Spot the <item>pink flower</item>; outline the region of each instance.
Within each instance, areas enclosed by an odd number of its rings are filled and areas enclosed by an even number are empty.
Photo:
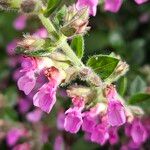
[[[108,105],[108,110],[107,115],[108,113],[108,121],[111,126],[118,126],[122,125],[126,122],[126,118],[125,114],[124,107],[121,103],[122,102],[116,101],[110,101]]]
[[[65,115],[63,111],[61,111],[58,113],[57,120],[57,128],[60,130],[64,130],[64,127]]]
[[[91,135],[91,141],[94,142],[95,142],[102,145],[105,144],[105,143],[108,139],[109,138],[109,134],[108,134],[106,126],[102,124],[100,124],[96,126],[93,131]]]
[[[26,142],[26,143],[16,145],[12,150],[31,150],[31,148],[30,144]]]
[[[140,144],[144,142],[147,138],[147,134],[146,130],[139,119],[135,119],[132,124],[131,132],[131,136],[134,142]]]
[[[104,9],[104,10],[109,11],[114,13],[118,12],[122,4],[122,0],[105,0]]]
[[[77,9],[79,9],[79,10],[85,7],[88,7],[89,9],[89,14],[93,16],[97,15],[96,14],[98,2],[98,0],[78,0],[76,4]]]
[[[8,145],[11,146],[15,145],[21,137],[25,136],[26,134],[25,130],[14,128],[13,128],[7,133],[6,140]]]
[[[14,55],[15,53],[15,49],[17,46],[17,40],[15,39],[9,43],[8,44],[6,48],[8,54],[10,55]]]
[[[28,72],[25,74],[25,75],[20,78],[19,79],[17,83],[18,85],[19,90],[24,91],[25,94],[27,95],[32,91],[35,86],[36,82],[36,78],[34,72],[32,71]]]
[[[48,113],[50,113],[50,112],[56,101],[56,91],[58,86],[61,82],[62,78],[60,73],[58,69],[54,67],[52,67],[48,69],[45,72],[45,74],[49,80],[49,83],[45,83],[34,96],[33,99],[33,101],[34,105],[40,108],[44,111]]]
[[[112,86],[111,85],[108,89],[106,96],[108,100],[108,108],[107,112],[108,118],[108,123],[112,126],[119,126],[125,123],[126,122],[126,118],[124,106],[122,104],[117,98],[117,94],[116,89]]]
[[[139,5],[149,1],[150,0],[135,0],[136,3],[139,4]]]
[[[30,112],[26,115],[27,120],[32,123],[35,123],[40,121],[42,117],[42,113],[43,114],[41,110],[39,109],[35,109],[34,111]]]
[[[118,135],[117,131],[118,133],[118,129],[115,127],[111,127],[108,129],[109,135],[109,141],[111,145],[116,144],[117,143],[119,139]]]
[[[82,130],[90,133],[92,132],[97,123],[95,118],[94,117],[90,117],[89,115],[85,116],[83,119]]]
[[[65,130],[71,133],[77,133],[79,130],[83,122],[82,120],[82,116],[81,111],[80,111],[76,108],[71,108],[66,111],[66,115],[64,125]]]
[[[34,94],[33,101],[34,105],[40,108],[44,111],[48,113],[50,113],[50,112],[54,105],[56,101],[56,91],[57,87],[54,81],[47,83],[43,85],[35,95]]]
[[[19,16],[15,19],[13,23],[13,27],[17,30],[23,30],[26,26],[27,17],[23,15],[21,15]]]
[[[54,149],[55,150],[64,150],[65,149],[64,145],[64,141],[62,137],[63,136],[58,136],[55,138]]]
[[[81,110],[84,108],[85,104],[84,99],[81,97],[74,97],[72,98],[72,102],[74,106],[75,107],[76,107]]]
[[[26,113],[31,107],[31,103],[29,99],[20,99],[18,103],[18,108],[20,113]]]
[[[48,33],[46,29],[45,28],[41,28],[37,30],[37,31],[32,35],[39,38],[46,38],[48,35]]]

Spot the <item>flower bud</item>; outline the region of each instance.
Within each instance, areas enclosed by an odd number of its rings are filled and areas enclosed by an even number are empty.
[[[76,34],[84,34],[91,28],[89,27],[88,26],[88,22],[89,24],[88,18],[89,20],[88,8],[86,8],[86,7],[78,11],[79,10],[76,10],[73,6],[73,11],[71,14],[70,9],[69,7],[66,17],[64,18],[65,22],[65,25],[61,28],[61,32],[66,36],[68,37],[72,36]]]
[[[135,116],[139,116],[137,117],[144,115],[144,112],[140,107],[136,106],[129,106],[129,107],[131,111],[134,115]]]

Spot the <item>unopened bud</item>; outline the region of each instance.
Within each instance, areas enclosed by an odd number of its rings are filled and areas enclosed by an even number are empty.
[[[69,14],[70,11],[68,9],[68,12],[65,18],[65,24],[61,29],[61,31],[65,36],[70,37],[76,34],[84,34],[91,28],[89,27],[88,26],[88,22],[89,24],[88,18],[89,20],[88,8],[84,8],[78,11],[76,8],[74,11],[72,11],[74,12]],[[76,10],[76,14],[75,12]]]
[[[23,0],[21,4],[21,8],[22,12],[26,13],[30,13],[34,11],[36,7],[37,1],[35,0]]]
[[[124,75],[129,69],[129,65],[125,62],[120,62],[117,67],[116,69],[116,73],[122,75]]]

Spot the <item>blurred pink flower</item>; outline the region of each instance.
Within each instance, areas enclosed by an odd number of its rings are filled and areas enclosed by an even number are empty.
[[[19,16],[15,19],[13,23],[13,27],[17,30],[23,30],[26,26],[27,17],[23,15],[21,15]]]
[[[77,9],[79,10],[85,7],[88,7],[89,9],[89,14],[93,16],[97,15],[96,14],[98,2],[98,0],[78,0],[76,4]]]
[[[111,145],[118,143],[119,139],[118,134],[118,128],[114,127],[110,127],[108,130],[109,136],[109,141]]]
[[[150,0],[135,0],[136,3],[139,4],[139,5],[149,1]]]
[[[33,111],[28,113],[26,116],[27,120],[32,123],[35,123],[40,121],[42,117],[43,112],[39,109],[37,109],[33,110]]]
[[[62,111],[60,111],[57,116],[57,128],[60,130],[64,130],[64,125],[65,117],[65,113]]]
[[[10,146],[12,146],[16,144],[20,138],[25,136],[26,135],[26,131],[23,129],[13,128],[9,131],[8,132],[6,138],[7,144]]]
[[[46,29],[45,28],[41,28],[37,30],[33,35],[33,36],[41,38],[46,38],[48,35],[48,33]]]
[[[55,138],[54,149],[55,150],[64,150],[65,149],[64,145],[64,141],[62,137],[63,136],[58,136]]]
[[[109,11],[114,13],[118,12],[121,6],[123,1],[121,0],[105,0],[104,6],[104,10]]]

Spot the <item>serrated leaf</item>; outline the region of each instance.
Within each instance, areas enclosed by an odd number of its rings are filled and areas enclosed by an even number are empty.
[[[71,43],[71,47],[74,51],[78,57],[78,58],[82,58],[84,53],[84,38],[82,36],[78,35],[79,36],[75,36],[72,41]]]
[[[147,101],[148,100],[150,100],[150,94],[144,93],[140,93],[133,95],[128,101],[129,104],[135,104]]]
[[[59,4],[60,4],[61,0],[47,0],[47,8],[45,12],[44,13],[46,17],[47,15],[47,17],[51,14],[57,9]]]
[[[124,95],[127,89],[127,78],[125,77],[121,77],[118,82],[118,92],[121,96],[125,96]]]
[[[143,79],[139,76],[137,76],[132,82],[130,88],[130,94],[132,95],[136,93],[140,93],[145,91],[146,87],[146,84]]]
[[[105,79],[109,77],[113,72],[117,66],[119,62],[119,60],[113,57],[105,55],[95,55],[97,56],[93,56],[88,60],[87,65],[93,69],[102,79]]]

